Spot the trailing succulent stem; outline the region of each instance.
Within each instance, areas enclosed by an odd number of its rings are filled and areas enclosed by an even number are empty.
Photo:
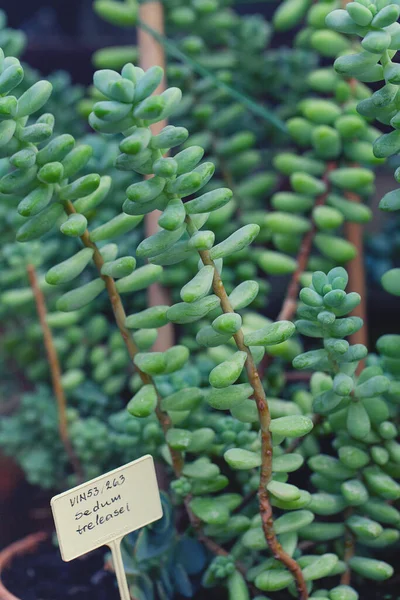
[[[86,228],[80,237],[84,246],[94,251],[92,259],[97,269],[99,274],[104,281],[109,298],[113,311],[116,323],[123,339],[131,360],[134,361],[135,357],[139,351],[135,343],[130,331],[126,326],[126,315],[122,301],[114,280],[111,276],[102,274],[102,269],[104,265],[104,260],[100,252],[95,243],[91,241],[89,232]],[[165,434],[171,426],[170,418],[161,408],[161,398],[157,392],[157,397],[156,414]],[[179,452],[170,448],[171,457],[175,473],[178,477],[182,470],[182,458]],[[137,366],[137,370],[144,385],[149,385],[156,389],[152,378],[149,374],[142,371]],[[71,201],[64,203],[65,210],[68,215],[73,215],[77,213]]]
[[[303,600],[308,598],[307,587],[300,568],[296,561],[289,556],[283,549],[274,532],[273,525],[273,516],[267,488],[272,476],[272,465],[273,447],[270,429],[271,418],[268,403],[261,379],[249,347],[245,344],[243,330],[239,329],[233,336],[237,349],[247,354],[245,366],[249,382],[253,390],[252,397],[257,405],[261,434],[261,457],[260,480],[258,492],[259,506],[264,534],[272,555],[286,566],[295,578],[299,596]],[[212,259],[208,250],[199,250],[199,255],[204,266],[212,266],[214,270],[212,287],[215,294],[220,300],[220,304],[224,314],[234,314],[234,310],[230,302],[219,273]],[[185,216],[189,235],[195,235],[198,231],[189,216]]]

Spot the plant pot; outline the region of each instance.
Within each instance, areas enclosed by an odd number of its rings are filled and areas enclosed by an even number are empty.
[[[3,549],[0,553],[0,600],[21,600],[7,590],[2,583],[1,576],[4,569],[9,566],[15,557],[26,554],[30,552],[34,552],[39,544],[47,538],[48,534],[44,532],[37,532],[39,533],[32,534],[14,543]]]

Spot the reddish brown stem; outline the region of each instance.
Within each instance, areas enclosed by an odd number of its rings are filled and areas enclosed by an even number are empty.
[[[258,493],[259,501],[259,506],[264,534],[269,547],[274,557],[284,564],[291,572],[296,582],[300,600],[306,600],[308,596],[307,587],[301,570],[297,562],[284,551],[275,534],[273,524],[272,508],[269,499],[267,487],[272,475],[272,458],[273,448],[272,439],[269,429],[271,419],[268,404],[263,386],[252,355],[244,340],[243,332],[241,329],[233,336],[238,350],[245,352],[247,356],[245,366],[249,382],[253,389],[253,397],[257,406],[261,431],[261,439],[262,443],[261,454],[262,460]],[[214,266],[213,289],[214,293],[219,297],[221,307],[224,313],[234,313],[233,309],[220,276],[210,255],[209,251],[198,251],[204,265]],[[189,234],[192,235],[197,231],[189,216],[186,220]]]
[[[47,322],[47,310],[44,295],[39,285],[35,268],[32,264],[27,264],[27,270],[30,283],[36,303],[36,308],[43,334],[43,338],[51,374],[53,390],[56,398],[58,413],[58,424],[60,437],[68,457],[79,482],[83,481],[83,472],[82,467],[69,439],[67,413],[67,402],[64,390],[62,384],[62,374],[60,365],[51,330]]]

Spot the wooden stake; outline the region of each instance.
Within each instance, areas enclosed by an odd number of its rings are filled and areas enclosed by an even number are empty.
[[[121,545],[122,538],[119,538],[109,543],[109,547],[112,553],[113,563],[114,569],[116,576],[121,600],[131,600],[131,596],[130,594],[122,558],[120,545]]]
[[[361,296],[361,301],[351,314],[362,318],[364,322],[364,326],[357,332],[352,335],[349,340],[351,344],[362,344],[368,347],[368,333],[367,316],[366,299],[367,291],[364,261],[363,234],[363,226],[359,224],[347,222],[345,225],[345,237],[357,248],[357,256],[345,265],[349,276],[348,292],[358,292]],[[361,201],[358,195],[348,192],[345,197],[353,202],[359,202]],[[364,367],[364,361],[360,361],[359,365],[358,372]]]
[[[353,260],[346,264],[346,268],[348,272],[349,278],[348,292],[358,292],[361,296],[361,300],[360,304],[351,314],[362,318],[364,322],[364,326],[360,330],[348,338],[351,344],[361,343],[368,347],[368,332],[366,302],[366,281],[364,261],[363,234],[363,226],[358,224],[346,222],[344,228],[346,239],[356,247],[357,251],[357,255]],[[360,197],[356,194],[347,191],[346,198],[354,202],[361,202]],[[354,94],[357,82],[356,78],[351,78],[349,82]],[[357,372],[359,374],[365,366],[365,360],[359,362]],[[352,0],[342,0],[342,7],[346,9],[346,5]]]
[[[147,70],[151,67],[157,65],[163,68],[165,73],[165,55],[163,47],[147,32],[138,27],[139,60],[141,68]],[[156,31],[162,34],[164,33],[164,19],[163,8],[160,1],[141,3],[139,14],[141,22],[146,24]],[[148,300],[149,306],[166,305],[170,305],[170,293],[158,283],[153,283],[148,290]],[[153,347],[154,351],[165,351],[169,348],[174,345],[174,333],[172,324],[168,324],[159,330],[159,335],[157,340]],[[145,225],[146,237],[149,237],[158,231],[158,221],[161,211],[155,210],[145,216]],[[151,131],[156,136],[167,124],[166,120],[151,125]],[[155,91],[155,94],[161,94],[166,88],[165,74],[163,80]]]
[[[30,283],[36,303],[37,311],[43,333],[44,343],[46,351],[52,379],[53,390],[56,398],[58,410],[59,432],[65,449],[79,482],[83,481],[83,471],[79,460],[72,446],[68,433],[68,427],[66,410],[67,406],[67,402],[61,379],[62,374],[60,365],[51,330],[47,322],[47,310],[44,295],[38,283],[35,267],[30,263],[27,268]]]

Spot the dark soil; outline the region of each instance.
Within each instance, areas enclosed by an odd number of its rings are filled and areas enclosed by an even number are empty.
[[[3,582],[7,589],[22,600],[118,600],[119,596],[114,575],[102,569],[106,549],[100,549],[71,562],[63,562],[59,552],[50,542],[41,545],[39,552],[19,557],[15,559],[9,569],[5,570],[2,576]]]
[[[1,577],[7,589],[22,600],[119,600],[119,596],[114,575],[103,569],[104,555],[107,549],[100,549],[73,561],[67,563],[62,561],[58,549],[50,542],[41,544],[38,552],[16,558],[9,569],[5,570]],[[356,576],[353,584],[358,591],[360,600],[400,600],[399,575],[395,575],[391,581],[383,582],[361,582]],[[195,598],[199,600],[224,600],[227,594],[226,590],[219,588],[209,590],[199,590]],[[395,565],[398,555],[395,550],[391,556],[391,562]],[[335,578],[327,587],[333,587],[339,583]],[[279,600],[287,600],[287,596],[279,596]]]

